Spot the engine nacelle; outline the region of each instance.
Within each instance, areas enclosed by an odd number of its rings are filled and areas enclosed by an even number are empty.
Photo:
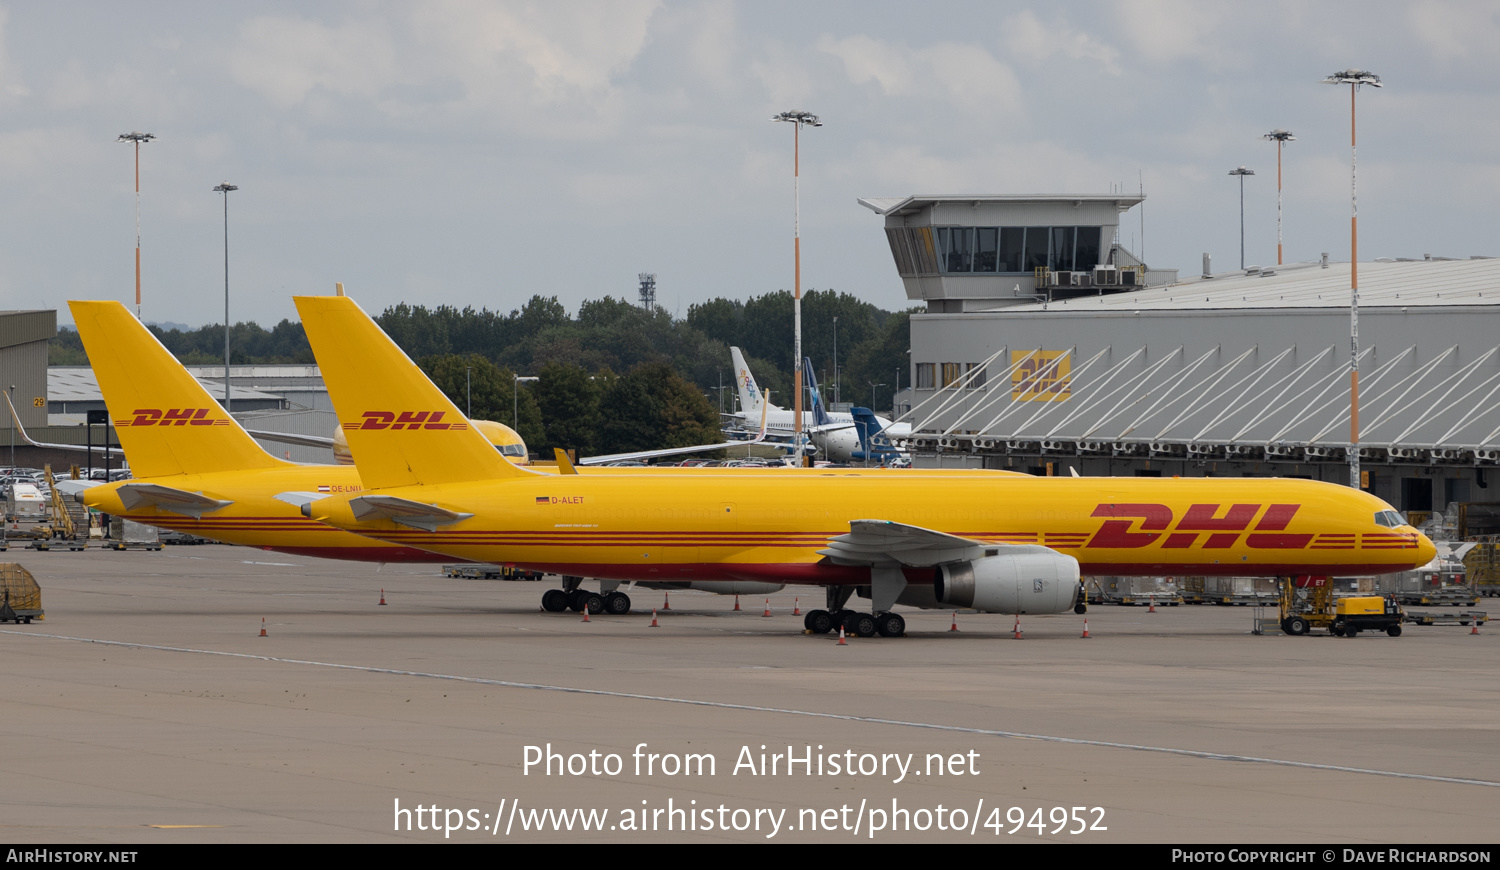
[[[935,579],[933,591],[938,604],[1011,614],[1064,612],[1075,607],[1081,573],[1077,560],[1064,554],[1048,551],[990,556],[972,561],[940,566]]]

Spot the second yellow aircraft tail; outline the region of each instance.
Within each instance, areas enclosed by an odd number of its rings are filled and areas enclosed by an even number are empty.
[[[341,296],[313,296],[294,299],[366,490],[521,476],[533,474],[506,461],[432,382],[352,299]]]
[[[69,301],[69,306],[134,477],[148,477],[276,467],[289,464],[267,453],[251,438],[143,325],[118,301]]]

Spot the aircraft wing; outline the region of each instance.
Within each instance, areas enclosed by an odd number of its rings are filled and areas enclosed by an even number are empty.
[[[8,392],[6,392],[5,397],[16,431],[23,443],[36,447],[83,452],[88,452],[91,448],[85,445],[38,442],[31,438],[20,421]],[[97,445],[91,449],[96,451],[123,456],[123,450],[118,447],[109,447]]]
[[[295,445],[327,448],[332,449],[334,445],[334,438],[327,437],[261,430],[245,429],[246,433],[254,438]]]
[[[392,496],[364,495],[350,500],[349,504],[356,519],[362,521],[378,518],[385,518],[397,523],[432,532],[439,526],[453,524],[472,517],[473,513],[455,512],[434,505]]]
[[[762,402],[760,432],[751,440],[730,441],[713,444],[603,455],[590,457],[576,461],[573,465],[590,466],[606,464],[612,462],[656,458],[702,452],[719,449],[757,444],[765,440],[766,434],[768,402]]]
[[[203,515],[231,505],[232,501],[211,498],[200,492],[191,492],[161,485],[141,482],[129,482],[118,486],[117,493],[123,505],[130,510],[148,506],[192,517],[196,519]]]
[[[876,565],[896,563],[918,567],[929,567],[947,563],[977,559],[1003,549],[1006,553],[1055,552],[1048,548],[1036,545],[998,545],[915,526],[883,520],[852,520],[850,533],[830,538],[828,548],[818,551],[838,565]]]

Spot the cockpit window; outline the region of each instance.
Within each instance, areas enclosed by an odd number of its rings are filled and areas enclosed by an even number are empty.
[[[509,444],[507,445],[496,445],[496,449],[504,456],[511,457],[518,457],[526,455],[523,445],[517,444]]]
[[[1394,528],[1408,524],[1397,511],[1391,510],[1385,510],[1376,513],[1374,517],[1376,524],[1385,527]]]

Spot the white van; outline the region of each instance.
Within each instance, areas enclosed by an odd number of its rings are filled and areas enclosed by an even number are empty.
[[[7,491],[6,510],[7,518],[12,521],[21,520],[37,520],[46,518],[48,504],[47,500],[35,484],[17,482],[10,485]]]

